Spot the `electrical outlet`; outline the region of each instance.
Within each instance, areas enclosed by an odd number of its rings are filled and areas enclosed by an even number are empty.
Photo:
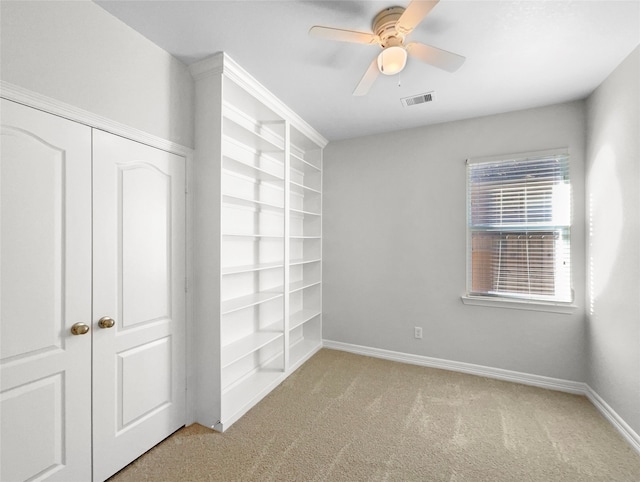
[[[417,339],[422,339],[423,336],[422,329],[421,327],[414,327],[414,337]]]

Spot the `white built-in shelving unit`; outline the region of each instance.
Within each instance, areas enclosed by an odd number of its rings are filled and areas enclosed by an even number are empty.
[[[288,188],[288,256],[287,263],[289,272],[288,281],[288,330],[289,364],[296,366],[304,360],[309,352],[315,348],[315,340],[321,339],[321,280],[322,269],[321,262],[322,218],[322,150],[300,131],[294,127],[290,127],[290,139]]]
[[[192,184],[195,192],[194,245],[194,346],[196,421],[220,430],[226,429],[321,347],[322,248],[322,151],[327,141],[224,54],[219,54],[190,67],[196,83],[196,154]]]

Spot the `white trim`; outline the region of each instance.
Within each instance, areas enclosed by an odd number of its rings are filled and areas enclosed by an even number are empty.
[[[219,75],[223,73],[224,52],[219,52],[192,64],[187,68],[195,81],[215,75]]]
[[[586,385],[586,389],[585,394],[590,401],[598,410],[629,443],[632,447],[634,449],[640,454],[640,435],[633,430],[590,386]]]
[[[394,361],[470,374],[495,379],[513,382],[576,394],[585,394],[585,384],[583,383],[502,369],[473,364],[399,352],[344,343],[327,340],[323,340],[323,347]]]
[[[640,455],[640,436],[586,383],[554,378],[479,365],[393,351],[328,340],[323,340],[323,348],[345,351],[356,354],[416,365],[447,370],[533,386],[558,391],[586,396],[596,408],[628,442],[635,451]]]
[[[193,154],[188,154],[186,158],[186,184],[185,188],[186,206],[186,221],[185,225],[186,233],[186,281],[187,285],[186,300],[185,341],[187,352],[185,361],[186,377],[186,425],[194,424],[196,420],[197,395],[196,384],[197,384],[195,367],[197,362],[196,349],[195,310],[195,282],[194,269],[196,265],[195,258],[195,246],[194,225],[196,212],[194,191],[195,181],[195,160]]]
[[[324,347],[323,343],[319,342],[316,347],[302,357],[289,367],[289,369],[285,377],[286,378],[297,370],[313,356]]]
[[[157,148],[182,156],[189,157],[193,155],[193,149],[162,138],[138,129],[107,118],[52,98],[4,81],[0,81],[0,97],[76,122],[120,136],[146,145]]]
[[[521,161],[559,156],[569,156],[569,149],[566,147],[560,147],[558,148],[545,150],[524,152],[522,153],[516,153],[501,155],[494,155],[490,156],[466,159],[466,164],[472,164],[496,162],[511,161]]]
[[[224,52],[219,52],[209,57],[190,65],[189,70],[195,81],[213,75],[223,74],[254,95],[264,104],[284,119],[288,119],[295,128],[323,149],[328,144],[328,140],[319,133],[291,109],[280,100],[257,80]]]
[[[461,296],[462,302],[466,305],[485,306],[535,311],[552,312],[566,314],[573,314],[578,308],[578,306],[570,303],[548,302],[532,300],[521,300],[493,297],[485,297],[466,295]]]
[[[218,421],[210,427],[210,428],[223,432],[233,425],[237,421],[241,418],[287,378],[291,374],[289,373],[283,372],[283,374],[264,387],[263,389],[258,392],[248,401],[241,407],[223,421]]]

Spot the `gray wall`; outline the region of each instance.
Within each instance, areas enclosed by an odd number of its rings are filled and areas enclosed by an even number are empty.
[[[0,3],[1,13],[1,79],[8,82],[188,147],[193,147],[193,83],[186,66],[92,2],[86,1],[57,1],[33,2],[4,0]]]
[[[584,267],[585,246],[584,183],[585,109],[583,101],[570,103],[329,143],[324,155],[323,258],[323,335],[324,339],[577,381],[586,381]],[[572,315],[464,305],[459,297],[466,291],[466,158],[549,149],[566,146],[570,149],[574,207],[574,221],[572,231],[572,258],[574,286],[578,310]],[[424,327],[424,340],[413,338],[413,326]]]
[[[590,385],[632,428],[636,433],[640,433],[640,180],[640,47],[638,47],[588,99],[587,195],[589,231],[588,247],[588,300],[587,323],[589,335]]]

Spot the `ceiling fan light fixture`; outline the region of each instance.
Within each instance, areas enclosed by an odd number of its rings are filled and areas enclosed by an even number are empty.
[[[402,71],[406,65],[407,57],[407,52],[403,46],[388,46],[378,55],[377,60],[378,68],[381,73],[385,75],[393,75]]]

